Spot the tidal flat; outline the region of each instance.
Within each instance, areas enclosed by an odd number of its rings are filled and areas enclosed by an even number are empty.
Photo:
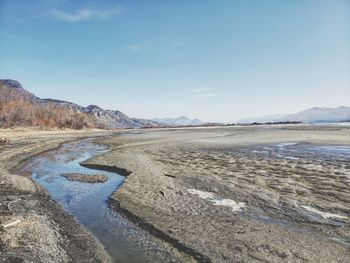
[[[128,218],[199,262],[349,262],[350,255],[350,127],[342,127],[291,125],[289,126],[262,126],[136,131],[98,140],[102,144],[108,146],[110,151],[87,161],[88,165],[95,167],[108,167],[126,171],[128,175],[122,187],[112,195],[111,202],[113,207]]]
[[[30,173],[18,176],[18,167],[46,151],[55,160],[54,149],[67,142],[86,139],[102,146],[104,150],[81,163],[83,167],[95,169],[91,174],[110,172],[125,176],[123,184],[111,190],[112,195],[103,197],[103,211],[109,210],[127,227],[137,240],[140,236],[146,245],[141,247],[149,254],[162,252],[167,258],[155,256],[163,262],[350,262],[350,126],[277,125],[273,126],[248,126],[172,129],[159,129],[119,131],[47,132],[41,131],[0,133],[9,143],[1,147],[0,185],[1,189],[0,222],[4,226],[0,233],[0,259],[42,262],[113,262],[119,252],[111,257],[111,250],[116,251],[102,233],[108,229],[98,229],[96,222],[91,223],[88,218],[73,217],[74,213],[57,203],[55,197]],[[109,180],[96,184],[68,181],[57,173],[57,180],[86,188],[101,188],[113,182]],[[84,198],[79,196],[79,203],[84,207]],[[85,155],[84,147],[72,147],[79,150]],[[89,231],[89,225],[93,225],[95,231]]]

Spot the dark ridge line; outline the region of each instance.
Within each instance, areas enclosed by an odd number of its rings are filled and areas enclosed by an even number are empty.
[[[100,164],[88,163],[81,162],[83,163],[80,163],[81,166],[92,169],[97,170],[103,171],[116,173],[118,174],[126,177],[130,175],[132,172],[126,169],[117,167],[117,166],[104,165]]]
[[[113,208],[118,212],[123,215],[129,220],[138,226],[142,228],[152,235],[170,244],[180,251],[192,257],[199,262],[206,263],[213,263],[210,258],[187,246],[181,243],[177,240],[149,223],[145,221],[125,208],[121,207],[119,201],[110,196],[109,201],[112,208]]]

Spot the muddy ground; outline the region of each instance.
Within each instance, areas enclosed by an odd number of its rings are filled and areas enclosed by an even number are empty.
[[[155,235],[172,244],[199,262],[350,262],[350,161],[348,155],[342,159],[313,154],[304,149],[310,146],[319,145],[350,145],[350,127],[290,125],[292,126],[271,126],[141,131],[130,132],[98,141],[109,146],[111,151],[88,161],[86,166],[114,170],[128,176],[122,187],[112,196],[111,201],[116,209]],[[297,143],[293,149],[302,153],[300,158],[281,158],[273,154],[276,144]],[[266,153],[260,149],[265,146],[271,150]]]
[[[97,240],[83,228],[55,202],[51,198],[43,188],[28,177],[20,176],[15,174],[16,169],[28,159],[44,151],[58,147],[61,143],[86,137],[103,136],[110,133],[99,131],[36,131],[25,129],[23,130],[0,130],[0,138],[7,142],[0,145],[0,225],[4,226],[0,230],[0,262],[110,262],[109,256]]]
[[[107,181],[108,179],[108,177],[107,176],[98,174],[90,175],[78,173],[66,173],[61,175],[71,181],[76,181],[90,183],[103,183]]]

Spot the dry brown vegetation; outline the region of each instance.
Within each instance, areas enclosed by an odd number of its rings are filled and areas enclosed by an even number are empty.
[[[94,119],[86,114],[67,109],[50,103],[44,104],[35,101],[27,96],[21,95],[17,89],[10,88],[5,85],[0,84],[0,127],[29,126],[37,126],[55,128],[53,127],[78,129],[95,127],[102,128]]]

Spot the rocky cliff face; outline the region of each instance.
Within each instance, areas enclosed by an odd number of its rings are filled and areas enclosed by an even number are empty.
[[[1,79],[0,82],[1,83],[11,88],[22,89],[23,91],[23,87],[22,86],[18,81],[9,79]]]
[[[117,128],[140,127],[154,127],[159,126],[159,123],[158,123],[154,121],[135,118],[131,118],[125,114],[120,111],[114,110],[106,110],[99,107],[95,105],[90,105],[84,108],[83,107],[83,111],[88,114],[93,116],[108,127],[109,128]]]
[[[22,99],[35,101],[39,101],[40,99],[33,94],[23,88],[21,84],[17,81],[9,79],[0,79],[0,85],[3,87],[7,87],[12,89],[12,91],[5,94],[3,94],[4,92],[1,93],[0,96],[7,96],[7,99],[14,99],[12,100],[18,99]]]

